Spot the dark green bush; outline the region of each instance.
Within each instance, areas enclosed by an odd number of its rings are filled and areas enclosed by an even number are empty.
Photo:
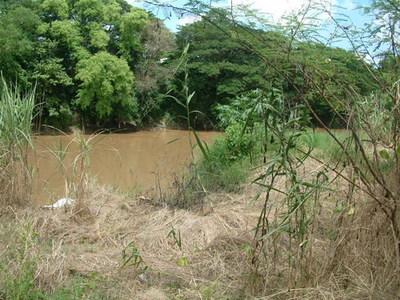
[[[232,143],[226,138],[219,139],[211,146],[207,158],[203,158],[198,165],[198,171],[201,182],[206,190],[215,192],[220,191],[232,192],[239,190],[241,186],[246,180],[249,174],[250,164],[248,159],[240,152],[240,148],[236,148],[232,149]]]

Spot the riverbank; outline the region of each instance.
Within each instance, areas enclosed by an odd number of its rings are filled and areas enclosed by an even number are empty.
[[[245,246],[251,244],[252,238],[251,229],[255,226],[257,218],[257,205],[253,204],[248,196],[251,188],[246,186],[241,195],[210,195],[209,203],[195,211],[172,209],[160,205],[154,206],[151,200],[145,197],[130,197],[92,183],[84,210],[77,211],[72,207],[55,210],[46,210],[38,208],[31,210],[10,211],[2,217],[0,251],[10,264],[6,276],[14,277],[9,286],[2,286],[3,293],[10,293],[13,288],[24,288],[24,284],[32,283],[32,289],[20,291],[27,294],[39,291],[47,295],[52,299],[63,299],[64,295],[72,295],[77,299],[195,299],[205,295],[233,295],[237,293],[243,294],[244,278],[248,272],[249,263]],[[3,277],[3,283],[8,281]],[[23,258],[17,256],[23,254]]]
[[[37,208],[3,210],[0,225],[0,247],[2,271],[0,289],[7,299],[218,299],[395,299],[398,295],[398,273],[382,230],[376,238],[377,244],[372,248],[360,239],[366,227],[366,222],[382,226],[382,214],[377,211],[367,217],[373,203],[362,193],[357,194],[358,199],[364,199],[359,206],[354,203],[351,207],[342,207],[338,204],[346,193],[347,185],[336,177],[329,190],[324,191],[315,207],[319,210],[313,222],[312,254],[305,269],[309,277],[295,289],[287,289],[291,271],[287,266],[290,253],[290,241],[283,235],[277,236],[266,245],[264,257],[254,263],[254,230],[257,226],[264,203],[265,192],[255,185],[245,184],[237,194],[210,193],[202,205],[190,210],[176,209],[143,196],[122,194],[93,182],[89,182],[84,201],[78,206],[71,206],[56,210],[48,210]],[[283,194],[273,191],[268,204],[270,211],[269,218],[270,226],[274,226],[285,211]],[[301,172],[306,176],[318,173],[324,165],[308,160]],[[281,179],[275,182],[275,188],[284,188],[286,183]],[[370,271],[371,256],[376,263],[372,277]]]

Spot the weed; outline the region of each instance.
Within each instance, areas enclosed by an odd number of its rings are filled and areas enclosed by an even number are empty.
[[[143,259],[141,254],[138,249],[135,245],[134,242],[131,242],[123,249],[122,254],[122,258],[123,262],[121,268],[121,269],[132,266],[136,269],[139,269],[140,266],[144,265],[144,267],[142,271],[143,272],[147,270],[147,267]]]
[[[87,275],[75,275],[66,287],[60,288],[49,296],[46,298],[55,300],[78,299],[97,299],[102,300],[115,298],[111,297],[105,293],[104,286],[105,278],[94,272]]]
[[[173,241],[174,241],[174,245],[176,244],[181,252],[182,250],[182,241],[181,234],[180,230],[175,230],[175,228],[172,228],[170,232],[168,233],[167,238],[172,237]]]
[[[90,218],[91,213],[86,202],[88,191],[88,187],[90,179],[90,152],[92,151],[94,143],[100,143],[102,131],[86,136],[79,132],[75,132],[72,137],[62,132],[60,132],[68,138],[68,142],[64,147],[61,141],[58,142],[53,149],[48,150],[56,160],[61,174],[65,182],[65,197],[75,199],[75,204],[73,210],[74,215],[86,218]],[[69,158],[74,155],[73,159]]]
[[[36,281],[36,266],[38,259],[35,249],[38,236],[32,229],[30,223],[7,230],[11,230],[15,236],[15,242],[14,247],[9,250],[0,261],[0,275],[1,281],[0,288],[6,296],[6,299],[14,299],[18,300],[27,299],[42,299],[45,297],[43,292],[37,288]]]

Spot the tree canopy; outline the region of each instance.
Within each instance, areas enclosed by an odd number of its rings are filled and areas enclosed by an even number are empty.
[[[376,88],[371,76],[364,66],[365,62],[354,53],[340,48],[333,48],[317,42],[292,40],[284,31],[278,28],[274,28],[267,31],[256,29],[248,25],[234,22],[226,11],[218,8],[212,10],[199,21],[182,27],[177,34],[178,53],[188,44],[190,44],[188,61],[189,83],[189,88],[196,92],[192,107],[207,114],[208,120],[202,120],[204,126],[207,122],[217,123],[215,106],[227,104],[242,93],[257,89],[266,90],[272,87],[283,90],[288,105],[294,105],[298,103],[304,98],[308,98],[312,106],[320,113],[321,117],[333,126],[341,126],[333,118],[332,108],[321,100],[321,93],[331,93],[344,96],[345,89],[338,88],[338,86],[350,86],[362,95],[366,95]],[[322,91],[318,91],[310,87],[310,80],[321,82]],[[336,109],[341,110],[341,106],[337,105]]]
[[[60,127],[65,127],[80,119],[88,125],[111,126],[121,120],[132,123],[140,119],[136,94],[141,84],[134,75],[137,71],[139,80],[143,79],[139,66],[148,60],[148,49],[151,45],[146,45],[145,41],[159,36],[161,32],[150,32],[148,28],[158,20],[141,8],[133,7],[123,0],[34,0],[14,1],[9,0],[2,2],[0,18],[0,68],[7,81],[17,81],[26,88],[37,83],[43,122]],[[161,43],[158,51],[154,52],[151,60],[156,61],[171,47]],[[163,44],[167,49],[161,49]]]
[[[218,122],[216,106],[228,104],[240,95],[258,89],[266,91],[275,88],[282,90],[287,105],[295,105],[305,99],[326,122],[333,126],[341,126],[333,117],[334,111],[341,112],[346,103],[334,99],[346,99],[348,90],[355,91],[361,95],[367,95],[378,89],[374,76],[384,76],[390,82],[393,72],[399,72],[397,47],[398,43],[397,28],[398,11],[387,1],[375,1],[365,10],[373,12],[384,21],[372,30],[384,36],[383,43],[388,46],[381,54],[382,59],[376,66],[363,59],[360,53],[332,47],[314,39],[306,38],[314,33],[311,29],[302,31],[300,22],[281,26],[258,26],[235,18],[230,10],[219,8],[211,8],[206,5],[192,7],[193,12],[201,16],[201,20],[181,27],[175,35],[166,29],[163,23],[153,15],[122,0],[5,0],[0,5],[0,68],[6,81],[17,82],[25,88],[35,85],[43,123],[63,128],[80,123],[88,125],[105,127],[114,126],[122,121],[139,126],[156,122],[168,112],[172,116],[182,115],[182,108],[164,95],[169,91],[179,98],[185,72],[176,69],[182,52],[186,45],[190,45],[187,59],[188,89],[195,93],[191,103],[193,109],[203,112],[193,116],[192,124],[198,128],[214,128]],[[333,101],[329,104],[322,100],[328,94]]]

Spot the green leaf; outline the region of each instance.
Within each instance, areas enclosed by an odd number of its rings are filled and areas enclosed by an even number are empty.
[[[340,213],[344,210],[344,206],[341,204],[339,204],[336,208],[336,212]]]
[[[252,256],[253,254],[253,249],[251,245],[247,244],[243,244],[242,247],[245,251],[246,251],[247,255]]]
[[[197,114],[205,116],[206,115],[202,112],[198,110],[193,110],[188,113],[191,114],[197,113]]]
[[[177,264],[177,265],[183,267],[188,265],[189,264],[187,259],[186,257],[182,257],[176,260]]]
[[[385,150],[381,150],[379,153],[379,154],[381,157],[382,158],[386,160],[389,160],[390,157],[388,152]]]
[[[209,152],[208,152],[206,147],[204,147],[203,143],[200,139],[198,135],[195,130],[192,129],[192,131],[194,134],[195,138],[197,142],[197,144],[202,152],[205,158],[208,159],[209,155]]]
[[[284,195],[288,195],[287,194],[285,191],[281,190],[280,190],[269,184],[262,183],[260,182],[254,181],[252,182],[258,185],[268,189],[273,190],[280,193]]]
[[[186,105],[181,102],[180,100],[175,97],[170,95],[167,95],[164,97],[173,99],[176,103],[180,105],[184,108],[186,108]]]
[[[94,109],[99,119],[103,119],[117,113],[116,107],[120,107],[119,113],[127,110],[133,113],[135,112],[133,93],[134,76],[126,60],[115,56],[104,51],[101,51],[87,59],[81,60],[78,65],[78,72],[75,78],[81,81],[80,87],[78,91],[78,98],[76,102],[83,110],[90,110]]]
[[[168,145],[173,143],[181,139],[182,138],[176,138],[172,140],[167,142],[166,144]]]
[[[195,92],[191,93],[193,94],[190,94],[186,100],[186,103],[187,107],[188,107],[192,99],[195,94]]]

